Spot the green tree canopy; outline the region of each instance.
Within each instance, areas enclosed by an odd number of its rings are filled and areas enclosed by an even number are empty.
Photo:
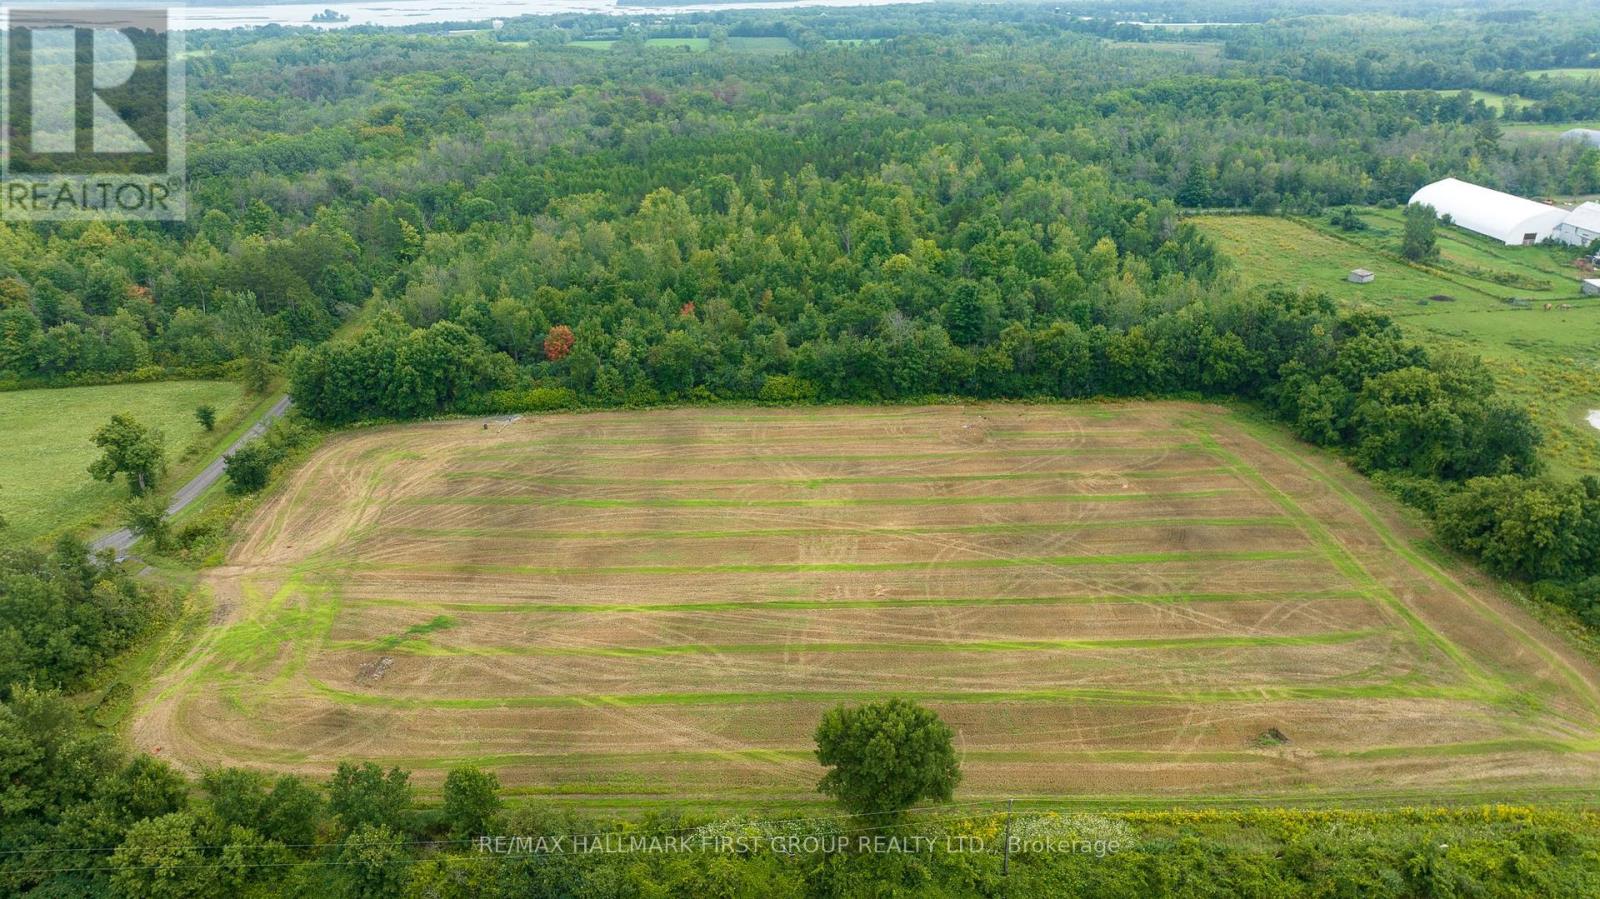
[[[165,466],[164,437],[160,431],[147,427],[128,415],[118,414],[91,436],[92,442],[103,451],[103,455],[89,466],[89,472],[94,478],[111,483],[119,473],[126,476],[131,493],[135,496],[142,496],[154,487]]]
[[[495,775],[471,766],[452,769],[445,780],[443,791],[443,816],[453,839],[461,839],[484,834],[501,804],[498,792],[500,785]]]
[[[411,794],[408,773],[396,767],[385,773],[376,763],[366,762],[359,765],[349,762],[341,762],[329,784],[329,805],[346,831],[353,831],[364,825],[388,828],[402,833],[406,828],[406,816],[410,808]]]
[[[898,698],[854,707],[838,707],[825,714],[816,732],[817,758],[829,770],[819,783],[818,790],[837,799],[846,809],[858,814],[896,814],[923,799],[948,801],[962,778],[950,728],[932,711]]]
[[[1437,211],[1429,204],[1413,204],[1406,207],[1404,230],[1402,244],[1402,255],[1407,259],[1414,261],[1428,261],[1439,255],[1436,243]]]

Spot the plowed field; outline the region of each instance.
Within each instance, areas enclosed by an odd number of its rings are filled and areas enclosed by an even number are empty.
[[[233,763],[321,773],[344,757],[408,766],[426,784],[452,765],[476,762],[523,791],[569,797],[738,803],[808,798],[820,773],[810,752],[812,730],[828,706],[898,694],[930,704],[957,730],[968,796],[1243,798],[1510,796],[1592,789],[1600,780],[1600,700],[1595,671],[1472,571],[1427,551],[1418,532],[1341,465],[1217,408],[1189,404],[1139,403],[1110,406],[979,406],[877,409],[711,409],[530,417],[368,429],[331,439],[253,518],[226,565],[206,575],[216,612],[194,647],[147,691],[135,729],[136,742],[190,768]]]

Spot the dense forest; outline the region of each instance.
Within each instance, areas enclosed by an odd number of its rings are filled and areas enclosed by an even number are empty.
[[[417,327],[450,318],[526,365],[534,338],[505,331],[556,323],[575,328],[579,368],[607,349],[584,323],[612,324],[626,304],[639,324],[625,338],[638,357],[657,351],[668,338],[718,344],[729,328],[795,349],[813,339],[874,330],[887,311],[906,324],[952,330],[945,303],[960,290],[978,290],[986,345],[1004,325],[1071,317],[1082,326],[1105,294],[1126,305],[1209,287],[1216,269],[1210,248],[1176,221],[1179,208],[1313,211],[1351,203],[1403,202],[1417,187],[1447,173],[1531,193],[1600,191],[1600,150],[1567,144],[1498,142],[1496,112],[1460,93],[1382,93],[1301,60],[1305,46],[1349,65],[1403,51],[1410,60],[1460,60],[1459,43],[1476,34],[1516,63],[1507,31],[1479,21],[1440,46],[1412,41],[1410,27],[1363,37],[1361,54],[1348,50],[1350,21],[1310,19],[1303,40],[1265,55],[1202,65],[1182,55],[1117,51],[1070,16],[1019,6],[974,21],[967,10],[789,12],[723,25],[662,26],[790,37],[807,51],[783,54],[566,48],[573,32],[616,25],[597,16],[513,22],[488,41],[380,32],[299,33],[277,28],[192,36],[191,221],[169,226],[5,225],[0,236],[0,380],[52,382],[98,380],[284,359],[293,347],[320,343],[370,301],[396,309]],[[1514,32],[1526,43],[1572,26],[1554,12]],[[1561,92],[1600,104],[1600,86],[1573,80]],[[853,31],[853,36],[900,31],[861,45],[826,43]],[[666,394],[700,385],[670,380],[652,385]],[[727,395],[752,395],[759,387],[717,385]],[[1463,88],[1488,82],[1473,81],[1405,86]]]

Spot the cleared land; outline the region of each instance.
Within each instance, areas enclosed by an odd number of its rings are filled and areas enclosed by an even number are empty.
[[[1482,357],[1494,372],[1499,386],[1530,409],[1547,432],[1546,456],[1559,474],[1600,471],[1600,440],[1584,420],[1588,410],[1600,407],[1600,298],[1580,296],[1579,279],[1588,275],[1571,264],[1578,251],[1564,247],[1507,247],[1459,228],[1441,226],[1438,230],[1439,262],[1424,266],[1408,263],[1397,256],[1403,227],[1400,210],[1362,210],[1368,230],[1344,233],[1319,220],[1253,216],[1205,216],[1195,220],[1236,264],[1235,270],[1241,281],[1261,286],[1320,290],[1345,303],[1379,310],[1395,318],[1417,339]],[[1350,269],[1364,266],[1378,276],[1372,284],[1352,284],[1345,279]],[[1505,302],[1512,297],[1528,300],[1524,305]],[[1436,295],[1452,301],[1432,301]]]
[[[464,761],[492,767],[520,790],[588,801],[751,803],[814,799],[813,727],[831,704],[902,694],[935,706],[958,731],[968,796],[1272,798],[1557,794],[1600,783],[1600,700],[1594,672],[1470,573],[1431,559],[1413,532],[1345,470],[1217,407],[1162,403],[1103,406],[976,406],[903,409],[689,410],[538,417],[379,428],[332,438],[255,517],[226,565],[207,574],[216,612],[194,647],[146,692],[133,733],[137,744],[191,767],[240,763],[319,773],[348,756],[411,767],[428,783]]]
[[[244,391],[238,383],[213,381],[185,381],[0,392],[0,510],[18,534],[30,538],[92,523],[127,496],[126,486],[93,481],[86,469],[99,453],[90,441],[91,435],[114,414],[125,413],[165,433],[169,462],[180,466],[185,449],[221,439],[244,409]],[[218,431],[207,435],[194,417],[194,409],[203,404],[213,405],[218,411]]]

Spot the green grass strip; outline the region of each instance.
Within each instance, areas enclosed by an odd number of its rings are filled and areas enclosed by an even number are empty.
[[[1502,739],[1432,745],[1388,746],[1354,750],[1321,750],[1317,754],[1324,757],[1355,759],[1377,759],[1427,757],[1454,757],[1497,753],[1533,751],[1559,754],[1600,751],[1600,740],[1561,740],[1550,738],[1507,737]]]
[[[811,488],[833,485],[853,485],[956,482],[1065,480],[1112,476],[1133,480],[1168,479],[1221,473],[1229,470],[1219,465],[1187,470],[1142,470],[1109,472],[1102,470],[1065,470],[964,474],[938,474],[866,476],[829,476],[774,478],[694,478],[690,477],[652,478],[546,475],[496,469],[464,470],[446,473],[442,479],[465,481],[486,480],[553,485],[642,486],[723,486],[784,485]]]
[[[714,436],[705,431],[633,437],[607,437],[586,433],[551,433],[534,440],[498,444],[500,448],[526,447],[534,449],[568,446],[634,446],[693,447],[746,446],[756,441],[764,445],[773,444],[811,442],[835,443],[852,439],[852,435],[841,435],[836,425],[819,422],[815,433],[770,435],[757,438],[750,435]],[[1149,437],[1150,431],[1141,429],[1044,430],[1008,429],[992,429],[976,432],[986,440],[1017,440],[1036,439],[1069,440],[1090,437]],[[854,437],[868,443],[951,443],[950,439],[939,433],[897,433],[879,430]]]
[[[460,756],[416,756],[384,757],[384,763],[408,769],[445,770],[468,765],[489,768],[578,765],[587,767],[614,764],[630,767],[654,763],[687,764],[736,760],[752,762],[815,762],[815,749],[746,748],[721,750],[652,750],[581,753],[500,753]],[[1195,763],[1260,763],[1276,757],[1261,750],[1202,750],[1088,749],[1082,750],[1042,749],[1036,750],[964,749],[963,760],[988,762]],[[1457,757],[1525,751],[1565,754],[1600,751],[1600,741],[1523,738],[1440,744],[1383,746],[1354,750],[1306,749],[1313,757],[1341,759],[1431,757]],[[265,761],[297,762],[299,753],[283,753]]]
[[[992,496],[862,497],[795,499],[769,499],[641,498],[626,499],[512,495],[415,497],[401,500],[400,505],[542,505],[587,508],[810,508],[876,506],[937,506],[994,504],[1118,502],[1154,499],[1207,498],[1239,492],[1234,489],[1209,489],[1205,490],[1148,493],[1142,492],[1124,492],[1112,494],[1061,494]]]
[[[870,453],[748,454],[713,456],[677,455],[673,460],[686,464],[715,464],[793,462],[846,462],[911,461],[983,458],[985,454],[980,447],[961,451],[935,451],[920,453]],[[1061,447],[1048,449],[995,449],[1006,458],[1069,458],[1090,455],[1140,456],[1161,457],[1172,451],[1194,450],[1197,446],[1191,442],[1150,447],[1111,446],[1090,448]],[[458,454],[462,459],[525,458],[535,454],[538,445],[531,445],[527,450],[488,449]],[[609,457],[583,452],[580,456],[584,462],[599,465],[636,463],[642,461],[641,457]]]
[[[689,613],[711,611],[870,609],[931,607],[1132,604],[1188,604],[1193,603],[1310,601],[1326,599],[1372,599],[1366,592],[1348,590],[1296,591],[1276,593],[1193,593],[1017,597],[925,597],[824,600],[797,600],[765,599],[742,601],[622,603],[489,603],[434,601],[417,598],[386,597],[345,599],[346,606],[365,605],[471,613],[574,614]]]
[[[457,623],[453,618],[443,615],[438,615],[427,622],[412,626],[402,633],[394,634],[375,641],[364,641],[360,644],[375,651],[384,651],[397,649],[413,643],[419,643],[428,634],[454,627]],[[331,644],[335,649],[344,646],[349,640]]]
[[[1241,517],[1237,518],[1139,518],[1119,520],[1028,523],[1003,523],[964,525],[901,527],[842,524],[835,526],[778,528],[677,530],[613,530],[553,531],[504,528],[385,528],[382,533],[426,537],[494,538],[512,540],[650,539],[719,539],[765,537],[854,536],[919,536],[931,534],[987,534],[1050,533],[1085,530],[1181,527],[1269,527],[1289,529],[1298,527],[1293,521],[1281,517]]]
[[[949,443],[947,439],[938,434],[920,433],[873,433],[854,436],[838,434],[837,429],[818,428],[815,433],[771,435],[759,438],[748,435],[729,436],[704,432],[642,436],[602,436],[584,433],[551,433],[532,440],[495,443],[495,449],[533,453],[556,452],[567,449],[583,449],[589,447],[659,447],[665,449],[677,449],[746,447],[753,443],[763,445],[817,443],[832,443],[854,439],[873,444]]]
[[[816,763],[815,749],[781,749],[751,748],[710,751],[680,750],[659,751],[576,753],[500,753],[471,756],[439,757],[384,757],[384,764],[397,765],[408,770],[444,770],[469,765],[481,768],[583,766],[624,765],[631,768],[644,764],[663,763],[686,765],[697,763],[736,761],[763,763]],[[1243,751],[1080,750],[1044,751],[974,750],[965,748],[962,753],[963,760],[1042,762],[1048,761],[1121,762],[1258,762],[1264,757],[1259,753]],[[274,758],[269,761],[289,762],[298,760],[293,758]]]
[[[627,565],[591,567],[514,565],[485,563],[334,563],[329,567],[342,570],[385,571],[421,571],[551,575],[602,574],[806,573],[815,572],[982,569],[1034,566],[1071,567],[1125,564],[1154,564],[1195,561],[1267,561],[1318,558],[1318,553],[1304,550],[1276,551],[1209,551],[1015,557],[893,562],[739,563],[705,565]]]
[[[1175,691],[1080,687],[995,691],[908,691],[886,690],[677,692],[614,694],[560,694],[489,697],[424,697],[362,693],[334,688],[319,680],[307,678],[312,689],[329,699],[350,704],[397,708],[488,709],[550,707],[639,707],[773,704],[802,702],[827,705],[901,698],[916,701],[958,704],[1021,703],[1105,703],[1125,705],[1219,703],[1252,703],[1314,700],[1409,699],[1444,699],[1491,703],[1505,700],[1505,694],[1471,686],[1451,686],[1418,682],[1408,676],[1384,682],[1358,685],[1262,685],[1222,689]]]
[[[343,641],[330,644],[330,649],[365,652],[386,651],[419,656],[535,656],[641,658],[669,656],[691,656],[817,653],[933,653],[1066,652],[1138,649],[1202,649],[1339,645],[1367,639],[1387,633],[1381,630],[1356,630],[1303,635],[1239,635],[1071,640],[1009,640],[934,642],[900,641],[787,643],[682,644],[630,647],[508,646],[439,646],[419,637],[398,636],[375,641]]]

